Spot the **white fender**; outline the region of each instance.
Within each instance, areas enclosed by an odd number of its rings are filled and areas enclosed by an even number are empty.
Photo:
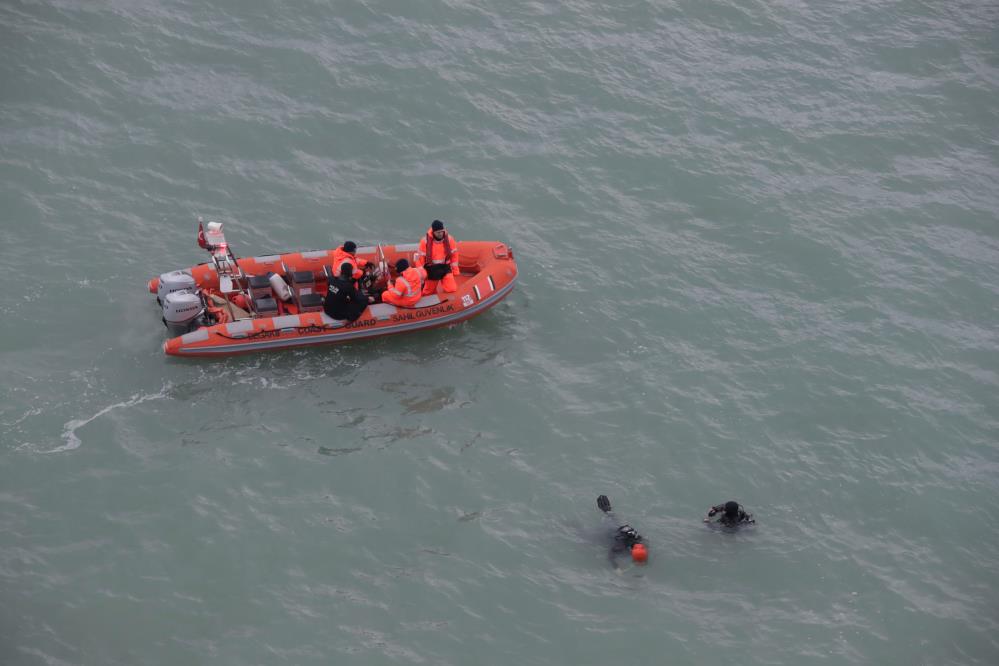
[[[287,302],[291,301],[292,297],[292,291],[286,282],[282,279],[280,275],[272,274],[269,278],[270,285],[281,300]]]

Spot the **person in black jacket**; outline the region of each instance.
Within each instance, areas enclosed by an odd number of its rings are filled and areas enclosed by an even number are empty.
[[[334,319],[353,321],[357,320],[366,308],[374,299],[366,296],[359,290],[353,276],[354,266],[348,262],[343,262],[340,266],[340,272],[339,276],[331,278],[324,301],[324,310],[327,315]]]
[[[752,514],[748,513],[740,504],[734,501],[730,501],[723,504],[712,506],[704,520],[705,523],[710,523],[715,515],[722,514],[714,523],[726,527],[737,527],[744,524],[755,524]]]
[[[600,495],[597,499],[597,506],[616,526],[610,534],[611,543],[608,554],[611,564],[617,569],[617,558],[629,554],[635,563],[642,564],[647,563],[648,553],[643,537],[633,528],[627,524],[620,524],[613,512],[608,496]]]

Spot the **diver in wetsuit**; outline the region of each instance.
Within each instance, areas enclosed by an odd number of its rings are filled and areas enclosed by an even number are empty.
[[[752,514],[748,513],[741,505],[734,501],[730,501],[723,504],[712,506],[704,520],[705,523],[711,523],[714,516],[720,513],[721,517],[714,521],[714,523],[725,527],[736,527],[747,524],[755,524]]]
[[[330,279],[326,296],[324,300],[324,311],[331,318],[341,320],[354,321],[358,319],[368,305],[373,299],[363,294],[357,287],[353,277],[354,267],[350,262],[342,262],[339,276]]]
[[[628,524],[618,524],[612,534],[613,541],[608,552],[608,556],[612,565],[617,568],[617,558],[626,554],[630,554],[633,561],[640,564],[647,562],[648,552],[642,536]],[[606,516],[616,524],[618,523],[613,511],[608,496],[600,495],[597,499],[597,506]]]

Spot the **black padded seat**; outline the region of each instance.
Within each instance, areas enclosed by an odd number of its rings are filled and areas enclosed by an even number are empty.
[[[253,307],[256,312],[261,315],[270,314],[276,314],[278,311],[278,306],[276,300],[273,298],[268,297],[264,298],[260,298],[253,300]]]
[[[268,298],[272,296],[272,291],[268,275],[252,275],[247,277],[248,290],[251,298],[255,300],[264,298]]]
[[[269,289],[270,287],[269,277],[266,275],[250,275],[248,278],[248,285],[250,289]]]
[[[323,310],[324,299],[322,295],[311,293],[309,294],[302,294],[298,296],[298,304],[300,312],[310,312]]]
[[[314,283],[315,279],[314,274],[310,271],[293,271],[288,274],[291,281],[292,282],[300,285]]]

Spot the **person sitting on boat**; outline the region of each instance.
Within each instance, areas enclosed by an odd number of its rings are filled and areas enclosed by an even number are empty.
[[[360,317],[369,303],[374,302],[374,299],[363,294],[358,288],[353,273],[356,267],[349,262],[345,261],[340,266],[340,274],[330,280],[327,292],[324,301],[324,311],[331,318],[340,320],[355,321]]]
[[[615,517],[609,500],[606,495],[600,495],[597,499],[597,506],[616,526],[610,534],[611,543],[608,554],[611,564],[617,569],[617,558],[629,553],[633,561],[640,564],[647,562],[648,556],[647,547],[642,536],[628,524],[619,524]]]
[[[426,271],[420,267],[411,267],[406,259],[399,259],[396,263],[395,268],[398,276],[394,284],[382,293],[382,302],[403,307],[413,307],[421,299],[423,283],[426,279]]]
[[[429,276],[422,292],[424,296],[436,293],[438,282],[442,283],[444,292],[452,293],[457,291],[457,284],[455,278],[459,273],[459,261],[457,243],[447,232],[442,221],[435,219],[420,243],[416,258],[417,263],[421,263]]]
[[[718,514],[722,515],[713,523],[726,527],[736,527],[746,524],[755,524],[752,514],[748,513],[738,502],[732,501],[731,501],[711,507],[707,515],[704,519],[704,523],[710,523],[712,518]]]
[[[362,270],[362,276],[358,281],[358,286],[362,293],[372,298],[374,302],[380,302],[382,292],[386,291],[389,281],[389,277],[380,270],[375,262],[367,262]]]
[[[337,248],[333,251],[332,266],[340,267],[345,261],[353,265],[353,275],[354,279],[360,279],[366,266],[370,263],[363,259],[356,257],[356,243],[348,240],[341,247]]]

